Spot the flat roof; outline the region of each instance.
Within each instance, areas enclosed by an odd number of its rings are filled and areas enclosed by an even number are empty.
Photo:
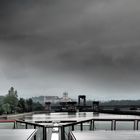
[[[0,129],[0,140],[30,140],[35,134],[37,130],[35,129]]]
[[[129,131],[131,130],[124,130],[118,131],[119,130],[115,131],[72,131],[71,134],[72,140],[139,140],[140,138],[140,131],[133,130]]]

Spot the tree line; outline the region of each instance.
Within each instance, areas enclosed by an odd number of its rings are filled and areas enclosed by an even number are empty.
[[[44,106],[38,102],[33,102],[32,98],[26,99],[22,98],[18,98],[17,90],[16,90],[12,87],[11,87],[7,94],[5,96],[1,96],[0,101],[0,114],[10,114],[29,112],[35,111],[39,111],[44,110]]]

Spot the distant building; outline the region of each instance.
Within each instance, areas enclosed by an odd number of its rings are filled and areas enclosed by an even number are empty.
[[[53,104],[54,103],[60,102],[60,98],[57,96],[44,96],[44,103],[49,102]]]
[[[54,103],[63,102],[72,102],[72,99],[68,97],[68,93],[66,92],[64,92],[62,97],[60,98],[57,96],[44,96],[44,103],[49,102],[52,104]]]
[[[72,99],[68,97],[68,93],[66,91],[65,93],[64,91],[63,96],[60,100],[60,102],[71,102],[72,100]]]

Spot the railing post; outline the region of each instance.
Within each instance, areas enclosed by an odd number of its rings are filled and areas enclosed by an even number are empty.
[[[27,126],[27,122],[25,125],[25,129],[29,128]]]
[[[136,120],[134,120],[133,130],[136,130]]]
[[[63,126],[60,126],[58,127],[59,131],[59,136],[58,140],[62,140],[61,135],[61,127]]]
[[[34,140],[36,140],[36,133],[34,136]],[[36,129],[36,125],[34,125],[34,129]]]
[[[136,120],[136,130],[139,130],[139,122],[140,121]]]
[[[74,125],[72,125],[72,131],[74,131]]]
[[[80,123],[80,130],[83,131],[83,123]]]
[[[43,140],[46,140],[46,128],[47,127],[43,126]]]
[[[112,120],[111,123],[111,130],[114,130],[114,120]]]
[[[92,119],[90,122],[90,130],[92,130]]]
[[[114,130],[116,130],[116,120],[114,120]]]
[[[13,127],[15,130],[16,126],[16,121],[14,121],[14,127]]]
[[[61,126],[61,140],[65,140],[64,127],[65,126]]]
[[[93,131],[95,128],[95,124],[93,119],[92,121],[92,125]]]

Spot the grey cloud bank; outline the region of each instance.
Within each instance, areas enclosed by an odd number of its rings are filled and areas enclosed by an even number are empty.
[[[140,90],[139,86],[140,82],[140,43],[139,39],[140,33],[140,8],[139,10],[140,1],[136,0],[79,0],[75,1],[63,0],[39,0],[41,1],[33,0],[0,0],[0,72],[1,94],[4,94],[12,85],[19,90],[19,94],[26,97],[30,96],[55,94],[61,96],[63,91],[68,91],[70,96],[75,98],[80,94],[85,94],[92,99],[117,99],[115,98],[135,99],[140,98],[139,94]]]

